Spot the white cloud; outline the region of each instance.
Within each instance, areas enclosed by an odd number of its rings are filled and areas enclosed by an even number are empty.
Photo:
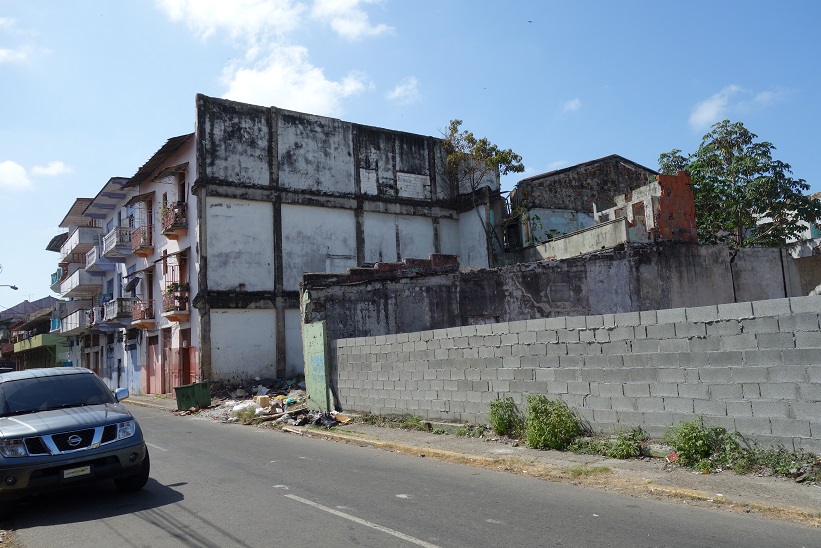
[[[13,19],[4,17],[0,17],[0,28],[9,29],[11,29],[15,24],[15,20]]]
[[[580,98],[574,98],[563,103],[563,112],[572,112],[577,111],[581,108],[582,104]]]
[[[420,97],[418,86],[418,80],[414,77],[409,77],[404,79],[392,90],[386,94],[386,98],[391,101],[401,105],[409,105],[418,101]]]
[[[237,64],[226,68],[223,74],[223,80],[228,89],[223,98],[264,105],[275,105],[279,107],[323,115],[337,115],[341,110],[341,100],[368,89],[370,85],[366,78],[360,74],[352,73],[337,82],[326,78],[322,69],[309,63],[307,49],[298,46],[282,47],[275,46],[269,56],[252,67],[245,67]]]
[[[296,28],[300,22],[301,15],[305,8],[303,4],[290,0],[157,0],[157,4],[173,22],[182,22],[203,39],[207,39],[218,31],[224,30],[233,38],[246,38],[249,44],[273,35],[282,35]]]
[[[27,60],[31,52],[31,48],[27,47],[22,47],[17,49],[0,48],[0,63],[9,62],[23,62]]]
[[[560,160],[552,162],[547,166],[550,171],[558,169],[568,164],[569,163],[565,160]]]
[[[0,163],[0,189],[24,190],[31,189],[33,185],[24,167],[13,161],[4,161]]]
[[[737,85],[729,85],[710,97],[696,104],[689,117],[689,125],[696,130],[704,130],[713,124],[734,114],[751,112],[768,107],[784,99],[790,92],[784,89],[777,88],[758,92],[747,90]]]
[[[697,130],[704,129],[726,117],[730,100],[744,90],[736,85],[730,85],[708,98],[696,104],[691,113],[689,119],[689,123],[692,128]]]
[[[344,38],[354,40],[369,36],[375,36],[393,32],[393,28],[384,24],[373,25],[370,21],[368,15],[359,5],[364,4],[380,3],[380,0],[315,0],[311,13],[314,18],[330,22],[331,28],[338,34]]]
[[[72,173],[73,169],[71,167],[60,161],[51,161],[45,166],[36,166],[32,168],[32,172],[34,175],[45,176],[54,176]]]

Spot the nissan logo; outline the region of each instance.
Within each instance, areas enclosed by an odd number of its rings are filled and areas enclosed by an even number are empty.
[[[69,445],[73,447],[77,446],[82,442],[82,438],[78,435],[72,435],[67,440]]]

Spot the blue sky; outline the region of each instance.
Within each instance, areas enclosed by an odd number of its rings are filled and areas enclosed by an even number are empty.
[[[49,295],[49,275],[56,269],[57,255],[44,249],[75,197],[93,197],[111,176],[131,176],[170,137],[194,131],[195,93],[313,113],[381,127],[439,136],[453,117],[464,120],[464,127],[522,155],[528,172],[503,181],[508,190],[518,179],[615,153],[655,169],[658,155],[673,148],[694,151],[710,124],[729,117],[777,146],[776,157],[792,165],[794,176],[808,180],[813,192],[821,191],[821,164],[818,160],[821,113],[821,42],[816,38],[821,2],[803,1],[579,2],[451,0],[97,0],[0,0],[0,266],[0,284],[16,284],[19,292],[0,286],[0,309]]]

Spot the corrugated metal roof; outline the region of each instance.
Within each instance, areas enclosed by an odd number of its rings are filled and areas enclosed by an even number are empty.
[[[125,205],[127,207],[137,203],[145,202],[153,198],[156,192],[155,191],[152,191],[140,194],[139,194],[131,198]]]
[[[134,187],[147,180],[156,169],[160,167],[165,160],[182,145],[194,137],[193,133],[170,138],[135,174],[125,185],[125,187]]]
[[[64,232],[66,233],[59,234],[53,237],[49,242],[45,249],[49,251],[58,252],[60,251],[62,246],[68,238],[68,232]]]
[[[77,198],[67,214],[59,225],[61,228],[67,228],[71,225],[85,225],[88,219],[83,216],[83,213],[88,206],[93,200],[93,198]]]

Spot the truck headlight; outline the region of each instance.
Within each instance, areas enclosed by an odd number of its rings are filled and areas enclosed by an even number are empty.
[[[5,457],[23,457],[27,456],[27,450],[22,439],[8,439],[0,441],[0,453]]]
[[[136,422],[132,420],[124,422],[117,424],[117,439],[125,439],[131,437],[135,434],[136,430]]]

